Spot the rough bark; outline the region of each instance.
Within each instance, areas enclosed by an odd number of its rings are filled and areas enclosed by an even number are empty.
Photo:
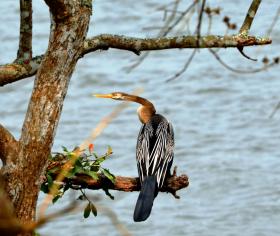
[[[254,18],[256,14],[260,4],[262,0],[253,0],[247,12],[247,14],[241,27],[239,31],[242,34],[248,34],[249,31],[253,22]]]
[[[18,143],[13,136],[5,127],[0,124],[0,159],[2,160],[3,164],[4,165],[12,159],[16,154],[18,150]]]
[[[115,181],[115,183],[113,183],[104,176],[99,176],[99,180],[96,180],[91,177],[83,174],[67,180],[71,182],[72,184],[81,186],[84,188],[96,190],[97,189],[108,189],[129,192],[136,191],[140,191],[141,188],[139,178],[130,177],[116,176]],[[172,193],[175,197],[176,195],[176,191],[188,187],[189,183],[189,180],[187,175],[180,175],[182,176],[173,175],[167,179],[164,185],[160,190],[162,192],[167,192]]]
[[[17,56],[17,60],[23,60],[21,61],[30,60],[32,57],[32,0],[20,0],[20,27],[19,46]]]
[[[16,216],[23,221],[31,221],[35,219],[35,211],[37,199],[41,182],[41,176],[44,172],[53,142],[57,125],[59,121],[63,103],[71,76],[81,52],[83,42],[87,32],[91,10],[91,1],[73,1],[67,0],[54,1],[46,1],[54,18],[54,26],[50,35],[48,50],[44,58],[38,71],[22,130],[22,134],[18,143],[18,152],[6,163],[2,169],[2,173],[5,181],[5,189],[14,206]]]
[[[160,38],[139,38],[116,35],[103,34],[91,38],[84,41],[84,43],[81,55],[84,55],[99,50],[106,50],[111,48],[130,51],[138,55],[144,51],[162,50],[178,48],[180,49],[187,48],[234,48],[232,47],[238,48],[242,47],[271,44],[271,39],[252,36],[240,35],[221,36],[211,35],[200,37],[199,46],[197,44],[198,40],[197,36],[162,37]],[[35,74],[44,56],[43,55],[32,58],[30,61],[24,61],[0,66],[0,87],[31,76]]]
[[[57,182],[72,183],[68,186],[74,186],[74,190],[78,185],[80,189],[81,188],[85,188],[94,190],[101,189],[108,189],[129,192],[136,191],[140,191],[141,187],[139,178],[131,177],[116,176],[114,183],[105,176],[101,174],[98,175],[98,179],[93,179],[90,175],[80,173],[75,175],[74,177],[68,178],[58,179],[62,171],[66,172],[64,168],[69,161],[69,160],[62,159],[58,161],[50,161],[47,168],[47,171],[51,171],[52,178],[53,177]],[[163,186],[160,190],[162,192],[167,192],[171,193],[176,197],[176,191],[188,187],[189,183],[189,179],[187,175],[183,175],[177,176],[177,167],[175,167],[172,175],[167,178]]]

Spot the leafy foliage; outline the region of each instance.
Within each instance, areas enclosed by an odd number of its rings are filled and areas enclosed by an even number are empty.
[[[54,203],[60,199],[64,194],[67,190],[71,189],[78,190],[82,193],[77,200],[87,200],[88,202],[84,210],[84,218],[88,218],[91,212],[95,216],[97,216],[97,210],[95,206],[86,195],[85,190],[83,190],[83,186],[79,186],[72,184],[71,178],[72,179],[79,175],[89,175],[92,179],[97,180],[102,176],[104,176],[113,183],[115,183],[115,176],[107,169],[102,167],[101,164],[111,156],[113,152],[111,147],[109,145],[105,154],[100,156],[96,154],[93,150],[93,144],[90,144],[86,152],[79,152],[79,156],[75,150],[69,151],[66,147],[62,147],[63,151],[62,153],[54,153],[50,158],[50,164],[45,176],[44,182],[41,186],[41,190],[45,193],[50,193],[52,188],[56,188],[55,194],[52,201]],[[56,181],[57,176],[63,172],[64,179],[61,183]],[[73,159],[72,166],[65,171],[62,166],[68,164]],[[112,199],[115,198],[109,193],[107,189],[104,189],[105,193]]]

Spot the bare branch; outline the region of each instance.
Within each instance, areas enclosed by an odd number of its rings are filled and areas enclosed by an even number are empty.
[[[168,82],[169,82],[179,77],[180,76],[186,71],[194,57],[197,51],[197,49],[194,49],[192,53],[189,57],[187,61],[181,70],[176,73],[175,75],[170,78],[165,81]]]
[[[141,51],[158,50],[172,49],[177,48],[181,49],[186,48],[197,48],[197,36],[182,36],[174,37],[152,38],[141,38],[121,36],[118,35],[102,34],[86,41],[84,47],[83,54],[95,51],[99,49],[105,50],[111,48],[126,50],[139,54]],[[199,48],[221,48],[249,46],[270,44],[272,39],[265,38],[261,38],[253,36],[246,36],[238,35],[224,36],[210,35],[208,36],[204,36],[200,38]]]
[[[20,31],[19,42],[19,46],[17,54],[17,59],[30,60],[32,57],[32,1],[30,0],[20,0]]]
[[[241,54],[243,56],[248,59],[253,61],[257,61],[257,59],[252,58],[246,54],[245,53],[243,50],[243,47],[238,48],[240,47],[237,48],[238,50]]]
[[[174,37],[152,38],[145,38],[147,39],[140,38],[106,34],[103,34],[86,40],[81,52],[81,56],[85,55],[85,54],[99,50],[105,50],[112,48],[134,52],[138,55],[142,51],[159,50],[179,48],[179,49],[188,48],[197,48],[197,36],[182,36]],[[272,40],[268,38],[263,38],[252,36],[237,35],[225,36],[210,35],[201,37],[200,38],[199,48],[217,48],[240,47],[271,44]],[[25,78],[29,77],[35,74],[42,60],[43,56],[39,56],[31,60],[29,64],[25,65],[24,63],[20,64],[8,64],[0,67],[0,86]]]
[[[247,35],[250,29],[252,23],[257,12],[259,6],[262,0],[253,0],[248,11],[244,21],[240,29],[239,33]]]
[[[271,24],[271,25],[267,31],[266,35],[268,36],[271,35],[272,32],[274,27],[276,24],[279,18],[280,14],[280,7],[278,7],[278,9],[275,15]]]
[[[276,106],[273,110],[269,117],[271,120],[273,118],[276,113],[280,108],[280,102],[278,102]]]
[[[277,64],[278,64],[278,62],[277,57],[274,61],[259,68],[250,70],[243,70],[234,68],[226,64],[214,50],[210,48],[209,51],[212,53],[219,63],[227,69],[231,71],[236,73],[247,74],[251,74],[260,72],[273,66]]]
[[[197,48],[199,48],[201,35],[201,27],[203,15],[205,6],[206,0],[202,0],[202,5],[199,13],[198,22],[196,30],[197,38]]]

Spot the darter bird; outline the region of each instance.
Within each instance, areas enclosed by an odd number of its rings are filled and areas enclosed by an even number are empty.
[[[143,125],[140,130],[137,141],[136,152],[137,167],[141,185],[141,190],[134,211],[134,221],[136,222],[145,221],[150,215],[154,200],[157,195],[159,190],[163,185],[166,177],[171,175],[170,171],[174,155],[174,135],[172,125],[164,116],[157,114],[154,105],[146,99],[141,97],[120,92],[116,92],[109,94],[95,94],[94,96],[101,98],[109,98],[117,100],[130,101],[141,104],[137,111],[139,118]]]

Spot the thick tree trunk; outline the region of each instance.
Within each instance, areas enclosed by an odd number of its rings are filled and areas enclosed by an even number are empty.
[[[41,181],[51,149],[57,126],[70,79],[80,54],[87,31],[91,12],[91,1],[57,0],[58,1],[46,0],[53,17],[53,26],[50,36],[48,49],[40,68],[37,74],[33,90],[22,130],[22,134],[13,151],[9,151],[9,155],[5,153],[5,163],[2,172],[5,182],[5,189],[13,203],[16,216],[23,221],[29,221],[34,220],[37,200]]]

